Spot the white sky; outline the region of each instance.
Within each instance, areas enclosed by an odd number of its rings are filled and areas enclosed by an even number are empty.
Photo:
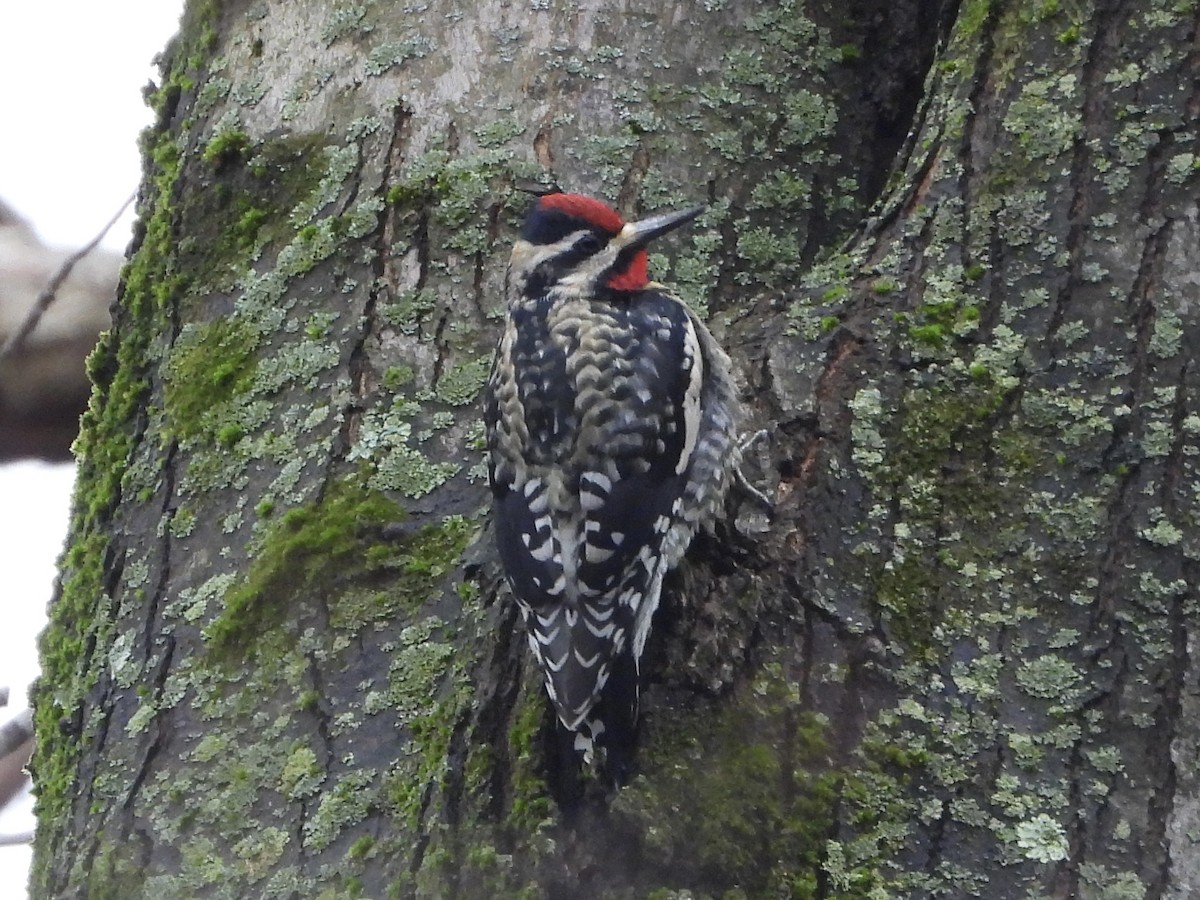
[[[150,63],[176,29],[183,0],[37,0],[0,0],[0,197],[29,220],[46,243],[74,248],[92,239],[138,185],[141,166],[135,139],[152,118],[142,99],[141,88],[157,74]],[[41,627],[67,522],[72,466],[27,462],[0,467],[0,565],[5,576],[0,591],[5,627],[0,630],[0,681],[13,689],[8,709],[0,709],[0,722],[23,704],[28,685],[36,673],[35,634]],[[0,900],[24,898],[29,849],[0,846]],[[32,829],[31,800],[0,815],[0,836]],[[125,250],[134,217],[130,210],[108,234],[103,245],[118,251]]]
[[[46,242],[76,247],[90,240],[137,187],[141,167],[135,144],[138,132],[153,120],[141,97],[141,88],[156,74],[150,63],[177,27],[182,0],[41,0],[34,2],[7,0],[0,5],[0,133],[0,196],[31,220]],[[107,236],[106,245],[123,251],[130,235],[132,212]]]

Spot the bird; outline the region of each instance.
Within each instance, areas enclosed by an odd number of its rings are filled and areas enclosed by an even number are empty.
[[[706,207],[695,206],[627,222],[605,202],[577,193],[549,193],[537,199],[513,245],[506,282],[506,319],[484,394],[488,470],[498,554],[562,732],[577,758],[589,763],[598,755],[611,780],[619,785],[629,779],[637,730],[641,660],[667,572],[679,564],[695,534],[720,518],[729,486],[740,479],[738,434],[743,418],[732,361],[697,314],[677,295],[648,276],[648,243],[696,219]]]

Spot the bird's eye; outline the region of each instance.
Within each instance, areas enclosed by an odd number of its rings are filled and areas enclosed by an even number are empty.
[[[575,243],[575,249],[579,252],[589,255],[597,253],[604,246],[602,241],[596,234],[588,232]]]

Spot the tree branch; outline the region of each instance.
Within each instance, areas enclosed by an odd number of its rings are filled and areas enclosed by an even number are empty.
[[[39,294],[19,328],[12,334],[0,349],[0,361],[19,351],[29,336],[36,328],[46,311],[56,299],[57,291],[66,280],[77,263],[92,252],[120,217],[135,199],[136,194],[131,194],[118,210],[93,239],[65,259],[59,269]]]
[[[0,760],[20,749],[22,745],[33,738],[32,710],[24,709],[17,716],[0,726]]]

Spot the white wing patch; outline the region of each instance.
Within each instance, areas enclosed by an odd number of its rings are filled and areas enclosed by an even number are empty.
[[[686,319],[687,335],[683,344],[684,352],[690,363],[689,382],[683,399],[684,435],[684,444],[675,469],[675,474],[681,474],[687,469],[698,438],[702,414],[700,400],[704,377],[704,364],[702,355],[697,352],[699,345],[694,325],[689,315]]]
[[[585,545],[585,561],[591,564],[598,564],[606,562],[613,556],[615,551],[597,547],[589,543]]]

